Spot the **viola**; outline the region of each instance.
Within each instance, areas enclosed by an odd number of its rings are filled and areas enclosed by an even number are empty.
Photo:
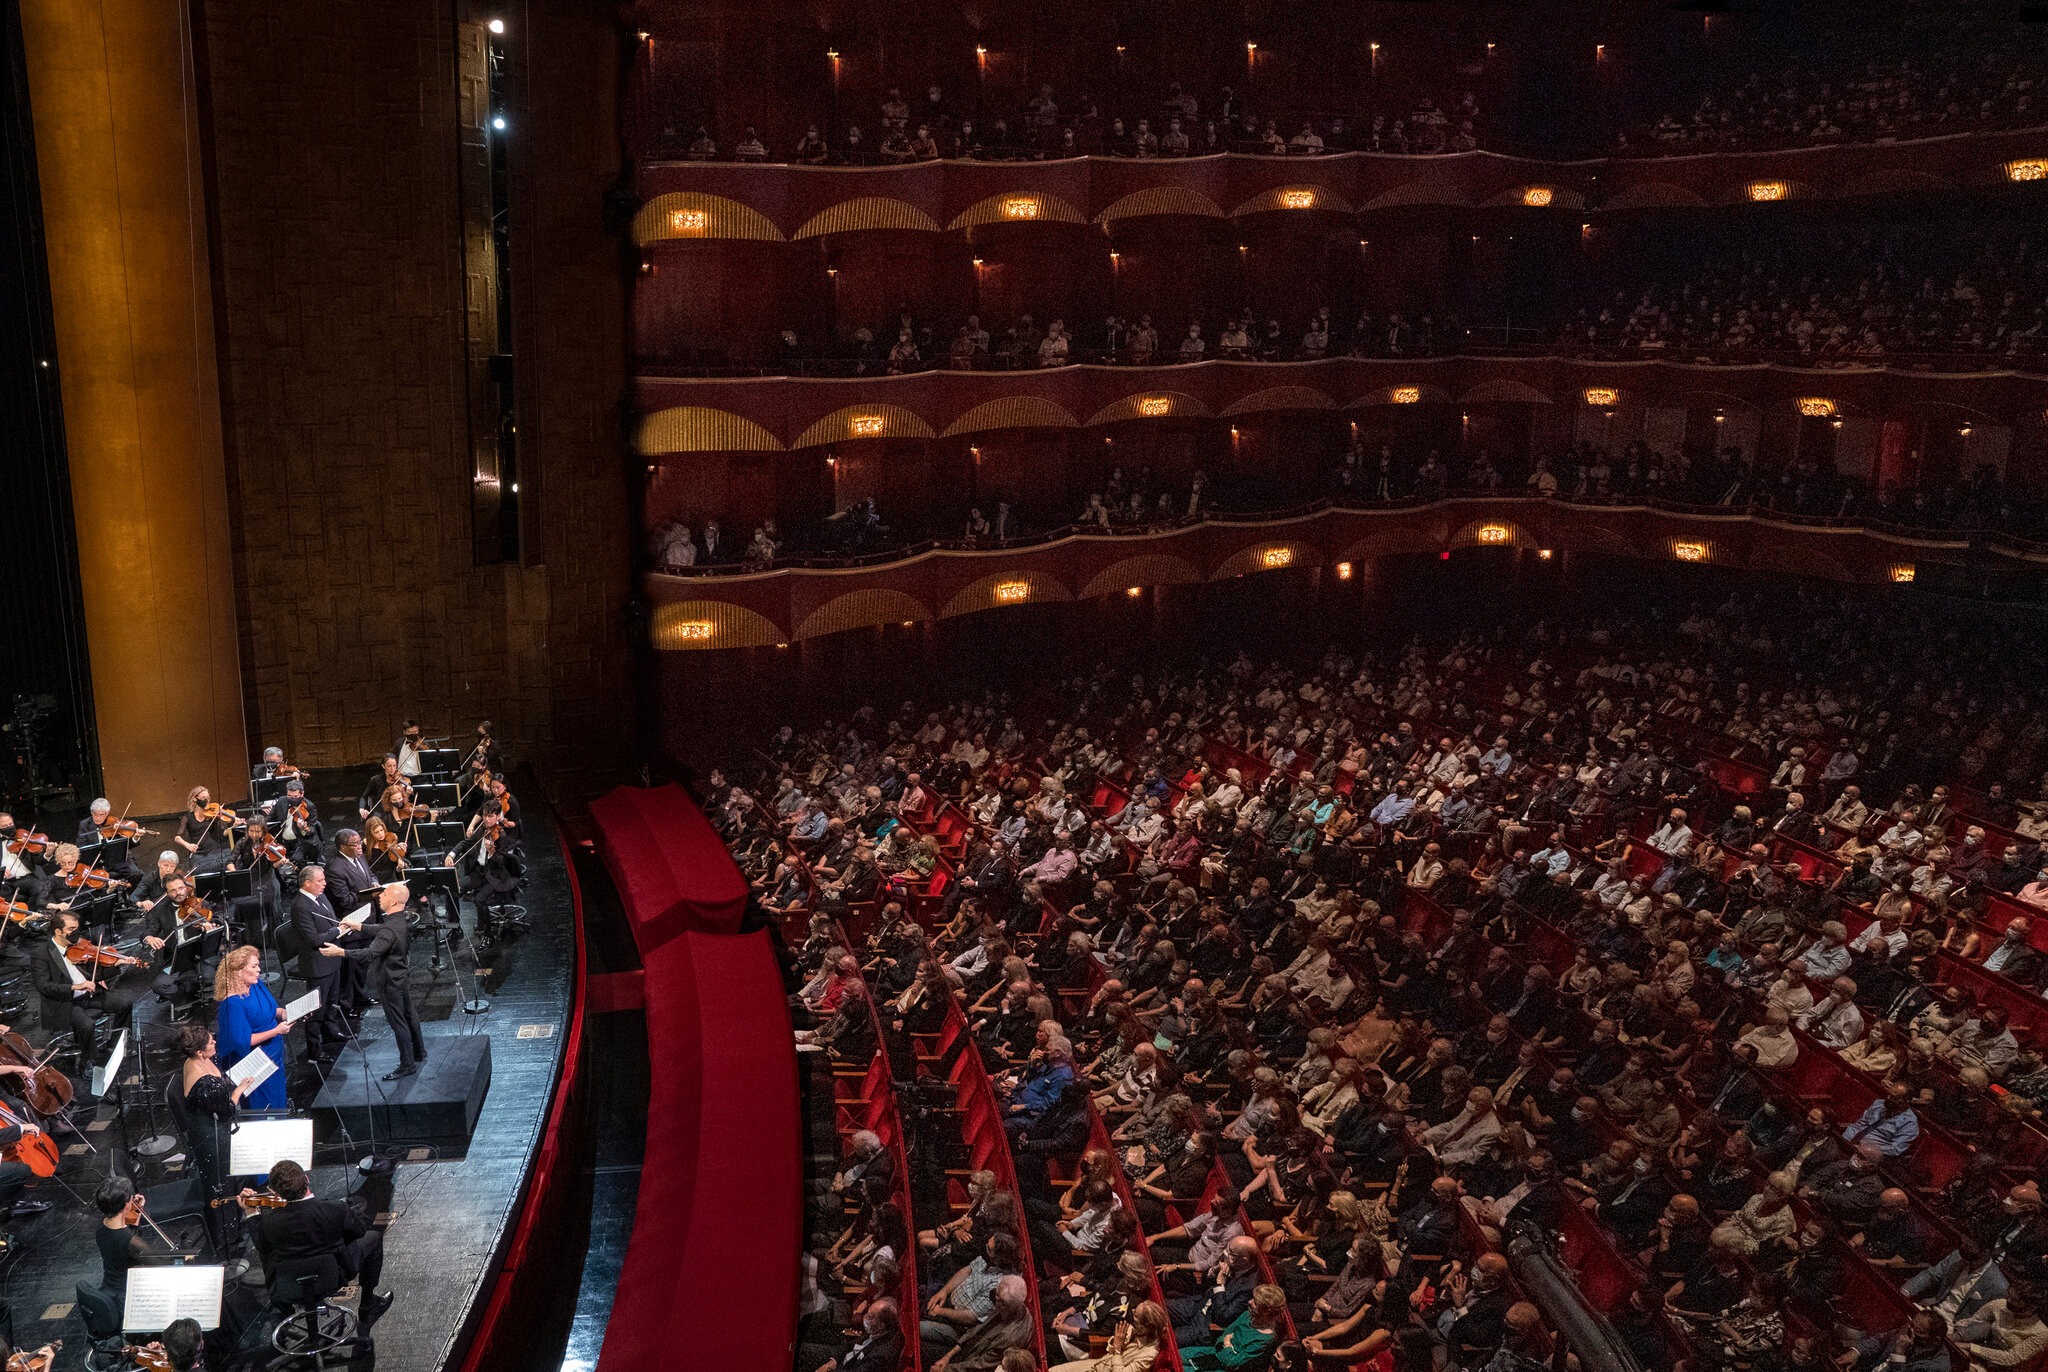
[[[61,1340],[55,1340],[34,1351],[24,1350],[13,1353],[6,1362],[4,1372],[49,1372],[57,1352],[63,1345]],[[154,1357],[159,1361],[145,1362],[138,1357],[137,1366],[155,1372],[172,1372],[167,1355],[143,1349],[124,1349],[124,1352]]]
[[[129,885],[128,881],[113,879],[109,870],[103,867],[80,864],[62,878],[64,886],[73,891],[102,891]]]
[[[34,1076],[26,1081],[22,1093],[23,1100],[36,1115],[45,1116],[56,1114],[71,1104],[74,1096],[73,1083],[64,1072],[40,1058],[27,1040],[17,1033],[10,1031],[0,1035],[0,1064],[17,1065],[33,1069]]]
[[[66,949],[66,957],[69,962],[82,966],[89,964],[101,967],[118,966],[147,967],[148,963],[143,959],[119,953],[115,950],[94,944],[90,940],[76,939]]]

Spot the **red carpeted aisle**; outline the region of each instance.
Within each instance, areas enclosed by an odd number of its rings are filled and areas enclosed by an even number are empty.
[[[620,788],[592,804],[599,850],[624,900],[642,958],[652,1079],[645,1158],[634,1225],[599,1361],[599,1372],[702,1367],[728,1372],[787,1372],[793,1346],[801,1232],[800,1149],[795,1052],[780,977],[766,933],[737,934],[748,888],[723,846],[687,794],[674,785],[654,789]]]

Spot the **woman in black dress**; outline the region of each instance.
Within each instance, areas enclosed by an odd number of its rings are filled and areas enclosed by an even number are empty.
[[[192,1150],[195,1168],[209,1200],[219,1200],[230,1194],[227,1182],[230,1136],[246,1086],[230,1081],[215,1064],[216,1042],[212,1030],[204,1024],[187,1024],[180,1029],[176,1045],[182,1060],[179,1074],[167,1095],[180,1128]],[[206,1218],[208,1234],[218,1256],[225,1258],[240,1241],[240,1208],[234,1205],[208,1206]]]

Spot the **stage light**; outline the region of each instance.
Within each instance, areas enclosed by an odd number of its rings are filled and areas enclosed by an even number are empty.
[[[503,35],[506,31],[505,22],[500,18],[494,18],[488,21],[487,28],[493,35]]]
[[[504,131],[507,127],[507,122],[504,116],[501,114],[493,117],[492,121],[492,126],[495,130]]]

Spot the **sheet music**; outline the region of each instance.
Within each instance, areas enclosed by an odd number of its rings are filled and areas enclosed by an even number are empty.
[[[204,1332],[219,1328],[224,1286],[223,1266],[190,1266],[134,1267],[129,1272],[122,1323],[124,1333],[159,1333],[181,1318],[193,1318]]]
[[[284,1008],[287,1022],[294,1022],[320,1008],[321,1001],[320,992],[314,989],[288,1003]]]
[[[290,1160],[310,1170],[313,1156],[313,1122],[310,1118],[262,1119],[243,1118],[232,1133],[228,1171],[231,1176],[266,1176],[279,1161]]]
[[[92,1081],[93,1095],[104,1096],[110,1086],[118,1080],[118,1073],[124,1062],[128,1039],[128,1030],[124,1029],[118,1035],[113,1048],[103,1064],[93,1069]]]
[[[279,1069],[261,1046],[253,1047],[248,1055],[226,1070],[226,1075],[237,1084],[247,1084],[250,1091],[254,1090]]]

